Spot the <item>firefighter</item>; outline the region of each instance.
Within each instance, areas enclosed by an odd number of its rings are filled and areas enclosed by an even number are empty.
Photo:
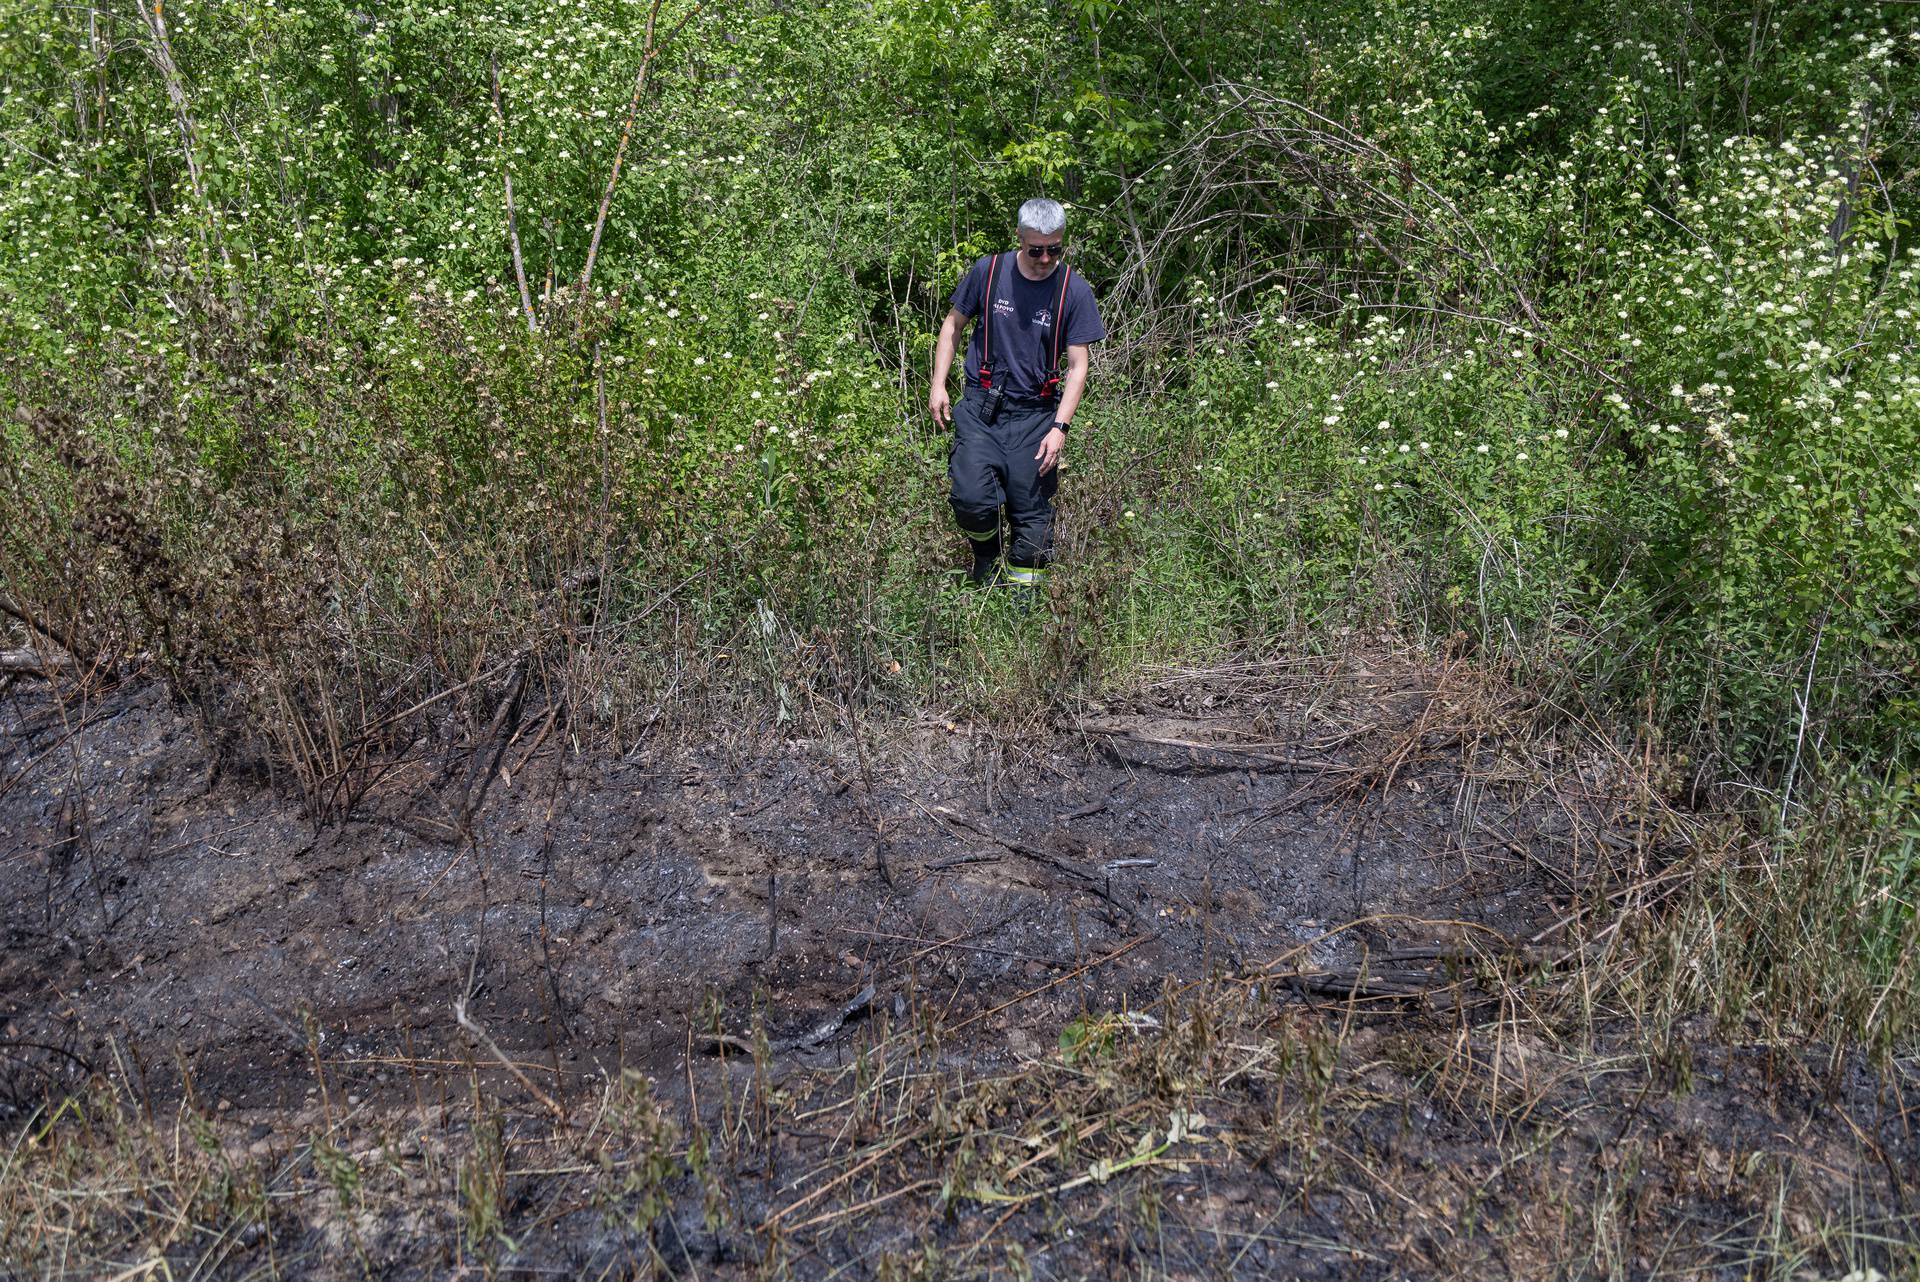
[[[1041,588],[1051,549],[1052,512],[1060,458],[1087,380],[1090,345],[1107,337],[1090,287],[1065,261],[1065,211],[1057,201],[1037,197],[1019,207],[1016,249],[977,260],[955,290],[935,348],[928,408],[935,421],[952,429],[949,463],[951,507],[972,551],[971,583],[995,583],[1003,548],[1001,512],[1004,506],[1009,540],[1005,578],[1031,597]],[[964,392],[957,406],[949,398],[948,381],[959,331],[975,319],[963,368]]]

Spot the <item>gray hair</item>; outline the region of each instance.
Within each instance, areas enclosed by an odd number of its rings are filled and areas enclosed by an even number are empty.
[[[1063,230],[1066,217],[1065,210],[1058,201],[1038,196],[1022,204],[1018,212],[1018,228],[1042,235],[1052,235]]]

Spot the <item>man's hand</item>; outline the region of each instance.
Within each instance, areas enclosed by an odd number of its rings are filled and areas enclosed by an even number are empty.
[[[1066,442],[1066,435],[1058,427],[1050,429],[1044,438],[1035,457],[1038,464],[1038,474],[1044,476],[1056,467]]]
[[[952,418],[952,406],[949,392],[944,385],[935,385],[930,392],[928,403],[929,411],[936,423],[951,427]]]

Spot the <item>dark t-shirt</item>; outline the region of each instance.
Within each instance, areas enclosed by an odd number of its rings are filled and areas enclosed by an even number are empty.
[[[1068,269],[1061,263],[1044,281],[1030,281],[1021,274],[1012,254],[1001,254],[994,275],[995,310],[993,318],[994,384],[1014,397],[1039,398],[1045,390],[1053,348],[1054,311],[1060,302],[1061,273]],[[1065,373],[1068,346],[1098,342],[1107,336],[1090,286],[1076,270],[1069,280],[1065,302],[1065,330],[1059,350],[1061,371]],[[966,386],[979,387],[984,325],[979,324],[991,257],[983,257],[974,264],[951,296],[952,308],[975,320],[964,363]]]

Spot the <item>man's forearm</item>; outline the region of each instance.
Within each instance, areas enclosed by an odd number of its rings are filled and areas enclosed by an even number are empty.
[[[1071,364],[1063,380],[1055,417],[1056,421],[1066,424],[1071,422],[1084,393],[1089,371],[1086,363]]]
[[[955,350],[955,338],[950,325],[943,325],[936,343],[931,376],[931,384],[933,388],[943,388],[947,386]]]

